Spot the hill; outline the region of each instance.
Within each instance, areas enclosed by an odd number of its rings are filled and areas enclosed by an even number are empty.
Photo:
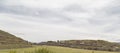
[[[74,48],[82,49],[95,50],[109,51],[120,51],[120,44],[118,43],[105,41],[103,40],[66,40],[62,41],[51,41],[38,43],[38,45],[46,45],[59,46],[67,47]]]
[[[30,45],[30,43],[29,42],[22,39],[11,34],[7,32],[0,30],[0,49],[5,49],[16,48],[29,47]]]

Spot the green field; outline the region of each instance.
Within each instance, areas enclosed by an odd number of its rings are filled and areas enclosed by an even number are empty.
[[[120,53],[120,52],[114,52],[100,51],[89,50],[77,49],[69,48],[63,47],[49,46],[35,46],[31,48],[27,48],[17,49],[12,49],[0,50],[0,53],[9,53],[11,51],[17,51],[17,53],[24,53],[24,51],[26,52],[30,51],[29,52],[36,50],[34,49],[42,48],[46,48],[51,51],[55,53]]]

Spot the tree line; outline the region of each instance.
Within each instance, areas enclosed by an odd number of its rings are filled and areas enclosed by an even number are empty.
[[[57,41],[49,41],[45,42],[35,43],[35,45],[45,45],[58,46],[66,47],[75,48],[82,49],[95,50],[108,51],[120,51],[120,44],[118,43],[105,41],[103,40],[59,40]]]

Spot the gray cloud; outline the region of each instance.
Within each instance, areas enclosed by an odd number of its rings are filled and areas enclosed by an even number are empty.
[[[120,14],[120,6],[119,2],[120,2],[119,0],[114,0],[110,5],[104,8],[104,9],[106,13],[106,14],[111,15],[116,15]]]
[[[23,1],[25,0],[16,1],[18,0],[11,0],[15,2],[11,2],[7,0],[4,1],[0,3],[0,17],[3,17],[1,18],[0,19],[0,27],[4,30],[9,31],[9,32],[25,39],[31,41],[44,41],[49,40],[66,39],[103,39],[113,41],[119,39],[115,37],[120,37],[120,36],[118,36],[120,33],[119,34],[120,28],[119,29],[120,24],[119,11],[119,3],[111,3],[112,0],[92,0],[88,2],[81,0],[71,0],[69,4],[69,2],[65,2],[65,3],[62,1],[54,3],[55,1],[56,0],[52,0],[52,2],[51,4],[44,1],[38,0],[38,4],[36,1],[32,0],[29,1],[33,1],[32,2],[28,2],[29,0]],[[47,36],[50,38],[45,38]],[[22,33],[22,35],[20,34],[18,33]],[[79,2],[80,1],[82,2]],[[42,3],[43,2],[45,3]],[[118,5],[115,5],[116,4]],[[36,37],[33,37],[34,36]]]
[[[63,9],[63,11],[71,12],[76,13],[80,13],[88,11],[84,9],[81,5],[77,4],[70,4],[72,5],[65,6]]]
[[[56,11],[50,9],[38,8],[33,8],[22,6],[17,5],[19,6],[9,6],[1,5],[0,8],[0,12],[4,13],[8,13],[13,14],[27,16],[31,16],[37,18],[43,19],[47,19],[57,22],[68,22],[73,20],[71,19],[67,16],[66,16],[60,12],[56,12]],[[28,19],[30,19],[29,17]],[[39,19],[39,21],[40,21],[40,20]]]

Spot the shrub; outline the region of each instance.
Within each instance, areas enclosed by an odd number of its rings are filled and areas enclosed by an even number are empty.
[[[45,48],[41,48],[43,49],[37,49],[32,53],[54,53]]]
[[[8,53],[18,53],[15,51],[11,51]]]
[[[35,50],[31,52],[32,51],[24,51],[24,53],[54,53],[49,50],[45,48],[41,48],[43,49],[35,49]],[[15,51],[11,51],[8,53],[18,53]]]

